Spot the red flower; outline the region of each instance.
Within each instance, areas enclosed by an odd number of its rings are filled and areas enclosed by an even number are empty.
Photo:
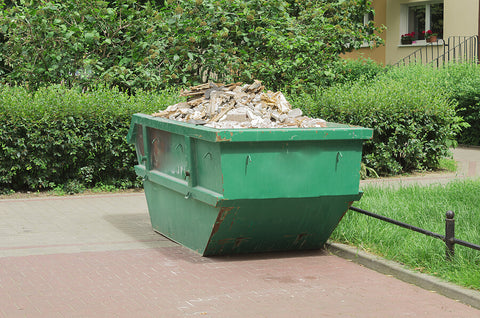
[[[404,38],[413,38],[415,34],[415,32],[410,32],[412,33],[407,33],[402,35],[401,37]]]

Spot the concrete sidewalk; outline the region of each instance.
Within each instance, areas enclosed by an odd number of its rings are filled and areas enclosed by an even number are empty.
[[[348,260],[348,256],[338,257],[324,250],[319,251],[259,254],[231,257],[202,257],[152,231],[143,193],[0,200],[0,317],[188,317],[192,316],[217,317],[480,317],[480,310],[395,278],[396,272],[382,274]],[[471,162],[478,162],[469,156],[466,160],[467,171],[473,171]],[[381,264],[382,260],[359,255],[376,264]],[[479,299],[480,293],[470,292]],[[464,178],[459,174],[450,178]],[[355,250],[350,256],[358,254]]]
[[[6,200],[0,200],[0,317],[187,317],[194,316],[217,317],[463,317],[480,317],[480,311],[456,301],[385,275],[323,251],[260,254],[234,257],[205,258],[153,232],[150,225],[144,195],[137,194]]]
[[[398,187],[396,186],[415,184],[421,185],[434,184],[445,184],[453,180],[458,180],[470,178],[480,178],[480,147],[465,147],[460,146],[452,150],[453,154],[453,158],[457,163],[457,171],[455,172],[422,173],[412,176],[403,176],[388,178],[375,178],[364,180],[362,180],[361,185],[376,185]]]

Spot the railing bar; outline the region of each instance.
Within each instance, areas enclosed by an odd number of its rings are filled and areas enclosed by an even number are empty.
[[[470,59],[474,60],[476,55],[475,56],[475,51],[476,47],[475,49],[476,43],[475,38],[472,38],[471,41],[472,43],[471,48],[472,54],[472,58]]]
[[[424,46],[416,50],[405,57],[395,64],[395,66],[404,65],[412,63],[432,64],[433,67],[436,63],[437,68],[441,63],[445,64],[451,61],[460,63],[472,60],[479,60],[476,62],[480,63],[479,50],[480,49],[477,35],[473,36],[454,36],[450,37],[446,40],[442,39],[443,43],[442,45],[443,51],[439,44],[435,45],[432,43],[428,43]]]
[[[471,42],[472,41],[468,40],[468,44],[466,45],[467,57],[467,61],[470,60],[471,56]]]
[[[432,42],[430,45],[432,48],[430,51],[432,52],[430,52],[432,56],[432,60],[433,62],[433,58],[435,53],[435,47]]]
[[[401,227],[421,233],[430,236],[441,239],[441,240],[445,241],[445,236],[437,233],[431,232],[415,226],[405,223],[380,215],[364,210],[351,206],[349,209],[378,219],[384,221],[394,224]]]
[[[477,55],[478,43],[476,36],[473,40],[473,59],[477,60],[475,59],[477,59]]]
[[[477,61],[478,63],[478,37],[475,37],[475,58]]]
[[[444,47],[444,51],[446,48],[447,52],[446,55],[448,55],[448,56],[447,60],[450,61],[450,38],[448,38],[446,43],[447,43],[446,47]]]
[[[453,48],[453,59],[455,62],[456,58],[456,39],[454,36],[453,40],[454,44],[452,50]]]
[[[440,239],[445,242],[446,240],[445,236],[437,233],[431,232],[415,226],[402,222],[380,215],[358,208],[351,206],[349,209],[356,212],[387,222],[401,227],[433,237]],[[461,245],[465,247],[477,250],[480,250],[480,245],[475,244],[461,240],[456,238],[451,238],[451,242],[455,244]]]
[[[480,245],[478,245],[468,242],[461,240],[455,238],[453,241],[456,244],[471,248],[471,249],[480,250]]]
[[[469,39],[469,61],[473,56],[473,52],[472,39]]]

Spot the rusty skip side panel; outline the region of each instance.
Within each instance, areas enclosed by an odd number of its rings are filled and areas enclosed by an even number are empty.
[[[230,231],[234,225],[236,215],[238,211],[238,208],[232,207],[221,207],[211,233],[209,240],[210,243],[219,231],[222,226],[221,236],[225,235],[225,231]],[[245,237],[231,237],[219,239],[215,245],[217,246],[216,249],[218,253],[223,254],[225,246],[232,246],[233,244],[233,249],[238,248],[243,241],[250,239]],[[226,227],[225,224],[226,220],[231,223]],[[234,211],[234,213],[231,212]]]
[[[353,201],[360,199],[361,194],[356,195],[325,196],[312,198],[288,198],[252,200],[227,200],[221,204],[229,205],[222,208],[218,207],[214,229],[209,235],[208,243],[203,256],[234,254],[240,253],[321,248],[333,231],[344,214]]]
[[[215,235],[217,232],[220,226],[225,219],[228,213],[234,209],[233,207],[222,207],[220,210],[214,225],[212,231],[211,236]]]

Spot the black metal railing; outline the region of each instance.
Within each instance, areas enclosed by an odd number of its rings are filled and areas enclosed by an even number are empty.
[[[440,239],[445,242],[446,246],[446,260],[452,260],[455,254],[455,244],[462,245],[462,246],[480,251],[480,245],[478,245],[455,238],[455,228],[454,211],[446,211],[445,228],[445,235],[438,234],[412,225],[402,222],[380,215],[361,209],[352,206],[349,209],[356,212],[396,225],[425,235]]]
[[[448,40],[447,49],[443,56],[443,63],[452,61],[457,62],[478,62],[478,48],[479,50],[478,41],[478,36],[465,36],[461,37],[457,36],[455,37],[449,37]],[[436,65],[438,65],[439,60]]]
[[[429,64],[438,67],[450,62],[464,63],[469,62],[478,62],[479,55],[478,53],[479,47],[478,40],[478,36],[451,36],[446,41],[442,40],[434,43],[428,43],[405,57],[395,64],[393,66],[398,66],[407,65],[412,63],[425,64]]]

